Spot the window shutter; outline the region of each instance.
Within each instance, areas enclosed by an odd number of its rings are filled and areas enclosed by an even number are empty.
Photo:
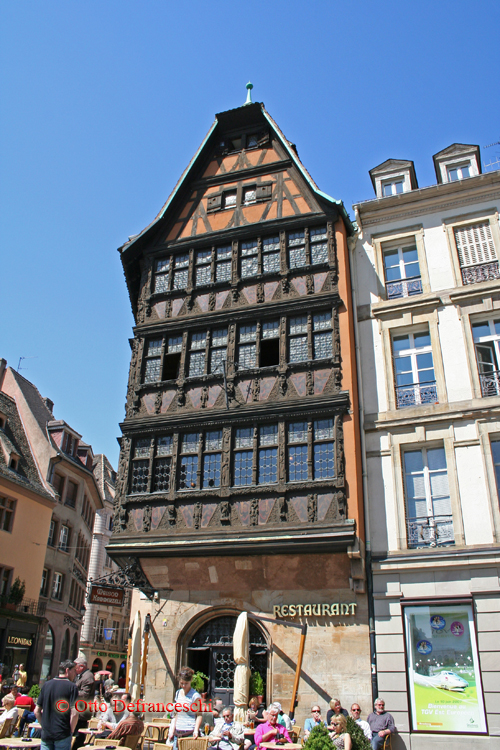
[[[221,208],[222,196],[221,194],[218,195],[209,197],[207,201],[207,209],[210,210],[214,210],[219,209]]]
[[[261,185],[257,186],[256,191],[256,200],[263,199],[268,199],[271,197],[272,187],[272,183],[267,185]]]
[[[459,258],[460,266],[469,266],[492,262],[497,260],[489,222],[484,222],[455,229],[455,239]]]

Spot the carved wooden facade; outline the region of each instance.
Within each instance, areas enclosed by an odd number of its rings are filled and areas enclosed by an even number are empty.
[[[155,222],[120,249],[136,322],[135,326],[117,484],[114,532],[109,552],[117,559],[159,556],[250,553],[344,550],[355,542],[356,526],[347,503],[343,424],[351,406],[351,383],[343,383],[339,313],[345,301],[340,298],[337,238],[353,232],[342,204],[320,192],[298,159],[294,146],[287,141],[261,104],[252,104],[218,115],[210,132]]]

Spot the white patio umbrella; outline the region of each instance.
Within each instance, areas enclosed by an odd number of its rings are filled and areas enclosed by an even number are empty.
[[[235,708],[234,715],[234,720],[240,722],[244,722],[246,718],[246,713],[249,697],[249,682],[250,678],[249,655],[249,636],[248,617],[246,612],[243,612],[238,616],[233,636],[233,658],[237,665],[235,670],[234,679],[234,693],[233,700]]]
[[[140,683],[141,644],[141,618],[140,613],[138,610],[135,615],[132,634],[131,657],[129,692],[131,693],[133,702],[137,701],[140,697],[140,692],[141,688]]]

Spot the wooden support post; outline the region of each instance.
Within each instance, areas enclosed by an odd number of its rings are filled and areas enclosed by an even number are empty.
[[[143,697],[145,692],[144,688],[147,669],[148,650],[149,644],[150,622],[150,615],[148,614],[145,619],[144,636],[144,643],[142,663],[140,683],[143,691]]]
[[[299,647],[299,651],[292,694],[289,716],[293,718],[295,709],[296,695],[297,695],[300,678],[301,669],[303,658],[307,628],[307,625],[304,625],[302,629]]]

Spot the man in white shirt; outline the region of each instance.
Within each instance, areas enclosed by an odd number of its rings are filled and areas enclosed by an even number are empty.
[[[371,741],[372,739],[372,732],[368,723],[361,719],[361,709],[358,703],[354,703],[351,707],[351,715],[354,720],[362,729],[367,739]]]
[[[216,719],[214,729],[209,736],[210,747],[219,748],[219,750],[238,750],[244,741],[244,729],[241,723],[233,721],[233,709],[230,707],[225,707],[222,712],[222,718]]]

